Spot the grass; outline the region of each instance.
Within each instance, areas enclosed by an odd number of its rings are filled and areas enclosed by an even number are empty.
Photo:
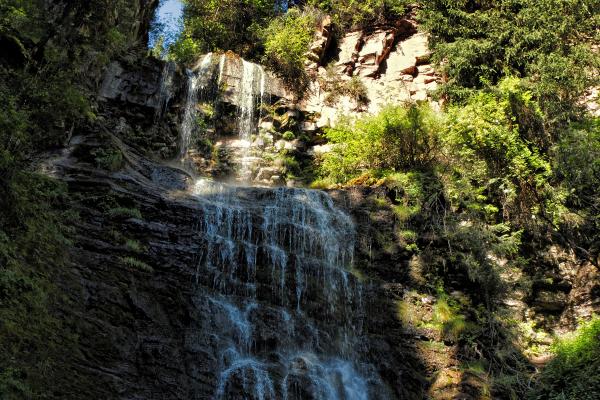
[[[137,259],[133,257],[121,257],[121,259],[122,263],[131,268],[140,270],[144,272],[153,273],[154,269],[150,266],[142,261]]]
[[[128,239],[125,244],[126,248],[132,251],[137,252],[143,252],[144,250],[144,246],[138,241],[134,239]]]

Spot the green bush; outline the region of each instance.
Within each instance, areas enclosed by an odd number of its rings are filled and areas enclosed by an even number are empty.
[[[287,131],[282,134],[282,138],[285,140],[289,140],[287,141],[293,140],[295,139],[295,135],[294,133],[290,131]]]
[[[558,340],[554,348],[555,357],[543,370],[533,390],[528,397],[532,399],[541,399],[559,400],[566,399],[579,400],[600,398],[600,376],[598,372],[600,368],[600,318],[595,316],[592,320],[581,325],[579,329],[570,337]]]
[[[331,15],[335,24],[343,31],[360,28],[370,23],[384,22],[388,18],[396,18],[405,14],[409,7],[413,2],[406,0],[365,0],[361,1],[357,0],[310,0],[306,3],[315,7]]]
[[[44,176],[22,172],[17,172],[10,177],[7,190],[0,198],[0,322],[0,398],[8,400],[30,398],[40,398],[61,379],[61,373],[49,371],[48,367],[64,363],[74,349],[76,341],[71,330],[66,325],[72,323],[68,314],[68,305],[54,282],[65,266],[70,230],[65,226],[73,221],[70,213],[62,211],[66,197],[66,187]],[[64,312],[59,316],[55,311],[58,307]]]
[[[359,175],[363,172],[371,170],[396,170],[406,168],[422,168],[433,162],[437,155],[439,140],[437,134],[440,128],[440,118],[426,105],[411,105],[407,107],[399,106],[388,106],[376,116],[366,116],[353,121],[349,120],[343,120],[333,128],[326,129],[326,136],[334,145],[333,151],[324,155],[320,170],[322,176],[330,178],[335,181],[344,182]]]
[[[113,172],[119,170],[123,166],[124,162],[122,153],[119,149],[115,148],[100,148],[92,151],[96,165],[101,168]]]
[[[170,47],[170,57],[181,62],[189,62],[194,60],[198,55],[212,51],[224,51],[231,50],[244,57],[256,60],[260,58],[262,51],[261,31],[277,13],[279,9],[278,4],[272,0],[186,0],[184,11],[184,29],[178,40]]]
[[[481,89],[489,83],[496,84],[504,77],[514,75],[524,79],[546,114],[551,118],[552,126],[556,127],[568,121],[577,111],[576,101],[585,89],[600,79],[597,72],[600,64],[600,57],[591,50],[590,44],[597,42],[599,35],[597,28],[600,21],[600,15],[597,11],[600,7],[598,0],[503,0],[491,2],[486,0],[460,1],[433,0],[424,2],[420,18],[426,29],[432,34],[431,41],[435,61],[442,62],[440,66],[448,79],[448,83],[443,90],[454,99],[463,99],[474,89]]]
[[[357,111],[367,106],[369,103],[368,91],[367,88],[361,79],[357,76],[353,76],[350,80],[343,83],[340,88],[340,94],[350,97],[355,103]]]
[[[452,183],[449,187],[449,195],[453,203],[462,205],[485,214],[496,211],[493,207],[499,207],[505,218],[528,217],[537,211],[540,197],[548,187],[548,181],[551,175],[550,163],[534,144],[524,138],[513,109],[515,103],[535,109],[530,93],[523,90],[519,80],[515,78],[506,78],[496,89],[486,92],[482,91],[470,97],[465,106],[453,106],[448,109],[447,120],[443,133],[445,151],[453,169]]]
[[[134,252],[140,253],[140,252],[144,251],[144,247],[138,240],[132,239],[128,239],[125,244],[126,248]]]
[[[309,79],[305,72],[304,65],[307,59],[306,54],[313,38],[318,18],[316,10],[307,10],[301,11],[296,8],[292,8],[287,13],[272,20],[263,32],[265,51],[264,62],[280,75],[286,84],[300,94],[304,92],[308,85]]]

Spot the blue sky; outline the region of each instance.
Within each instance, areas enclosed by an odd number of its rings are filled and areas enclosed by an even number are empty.
[[[179,0],[162,0],[157,11],[157,21],[165,26],[162,34],[166,37],[165,45],[167,46],[180,34],[182,27],[182,22],[181,18],[183,13],[183,3]],[[153,47],[156,37],[151,33],[149,43],[149,47]]]

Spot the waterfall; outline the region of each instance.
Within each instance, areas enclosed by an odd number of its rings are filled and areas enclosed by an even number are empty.
[[[208,103],[215,103],[218,98],[220,89],[224,89],[226,93],[224,101],[236,105],[235,123],[238,139],[235,143],[235,162],[239,166],[238,177],[243,181],[250,181],[252,167],[259,159],[252,154],[253,135],[258,132],[258,122],[266,96],[268,76],[261,66],[242,59],[222,54],[217,58],[211,53],[207,53],[202,59],[194,71],[187,71],[187,89],[180,135],[179,156],[183,161],[187,153],[194,134],[197,129],[197,103],[201,101]]]
[[[256,130],[257,122],[256,118],[257,100],[262,101],[264,89],[264,69],[260,66],[242,59],[242,73],[239,91],[238,106],[238,124],[239,136],[244,140],[249,141],[251,136]]]
[[[238,133],[244,147],[241,158],[241,162],[240,177],[244,180],[249,180],[251,171],[250,168],[254,160],[251,156],[250,149],[252,142],[252,136],[257,130],[257,102],[261,108],[265,87],[265,74],[262,67],[242,59],[242,73],[240,83],[238,101],[238,115],[237,119]]]
[[[208,53],[203,58],[197,71],[186,70],[187,80],[187,91],[184,109],[184,113],[180,131],[180,136],[179,155],[181,160],[185,159],[194,132],[195,132],[197,123],[196,119],[198,115],[196,108],[199,99],[202,95],[202,92],[209,88],[213,74],[212,53]]]
[[[195,184],[194,195],[201,209],[196,225],[198,252],[193,266],[198,288],[210,287],[210,295],[203,289],[198,291],[198,308],[205,310],[206,328],[214,339],[215,356],[219,361],[214,399],[224,399],[243,394],[243,398],[270,400],[281,399],[350,400],[385,399],[375,368],[359,359],[363,341],[362,323],[364,316],[361,284],[350,272],[354,249],[355,228],[351,218],[335,206],[330,196],[322,191],[294,188],[264,188],[233,186],[200,178]]]
[[[214,377],[213,399],[292,400],[381,400],[390,398],[374,366],[365,361],[363,286],[351,272],[356,234],[352,218],[335,206],[331,197],[323,191],[295,188],[265,188],[230,185],[199,177],[191,190],[199,212],[193,218],[195,248],[190,267],[197,290],[193,298],[195,315],[190,318],[200,324],[185,334],[190,347],[212,361],[210,372]],[[227,83],[228,100],[236,105],[235,121],[242,148],[240,157],[241,179],[248,180],[254,160],[250,151],[267,88],[267,75],[261,66],[239,59],[239,64],[230,65],[228,55],[221,55],[218,60],[209,53],[201,61],[195,72],[188,71],[187,94],[181,131],[180,157],[184,160],[196,127],[197,103],[215,101],[217,90]]]

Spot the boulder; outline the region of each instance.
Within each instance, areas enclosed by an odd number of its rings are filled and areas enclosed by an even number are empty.
[[[405,75],[414,76],[417,71],[416,63],[417,65],[416,58],[412,55],[403,53],[400,47],[391,52],[388,58],[387,63],[386,77],[390,80],[402,79]]]
[[[565,293],[558,291],[542,290],[537,293],[534,300],[534,304],[540,311],[553,313],[554,312],[561,312],[566,307],[567,303],[567,296]]]
[[[317,131],[318,128],[316,123],[311,121],[304,121],[301,125],[301,130],[305,132],[309,132],[311,133]]]
[[[146,61],[146,64],[153,64],[151,65],[141,65],[128,68],[124,68],[120,63],[115,61],[110,64],[105,73],[99,93],[100,100],[116,100],[155,109],[162,107],[161,93],[162,69],[161,62],[156,62]]]
[[[428,44],[429,38],[427,34],[423,33],[417,33],[399,44],[401,47],[403,52],[412,56],[416,58],[417,65],[425,64],[429,61],[431,53]]]

